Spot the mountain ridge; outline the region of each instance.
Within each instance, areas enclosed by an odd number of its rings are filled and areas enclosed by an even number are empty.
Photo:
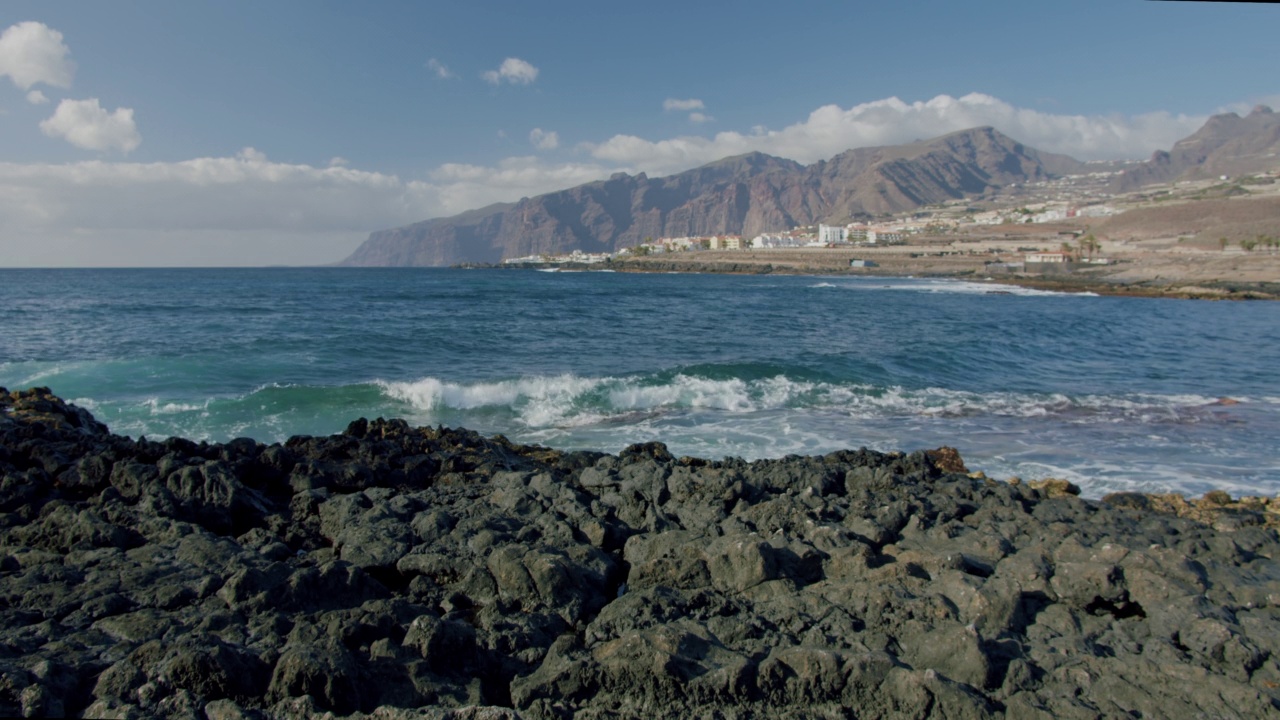
[[[1114,190],[1120,192],[1133,190],[1146,185],[1184,180],[1204,179],[1225,174],[1231,176],[1271,169],[1280,163],[1280,115],[1265,105],[1257,105],[1244,118],[1233,112],[1211,116],[1201,128],[1191,135],[1178,141],[1169,151],[1158,150],[1146,162],[1126,170],[1111,184]]]
[[[808,165],[756,151],[728,157],[680,173],[656,178],[625,173],[511,203],[498,203],[455,215],[374,232],[340,266],[444,266],[468,262],[495,263],[507,258],[572,252],[610,252],[642,242],[645,238],[733,234],[752,235],[822,222],[838,223],[899,213],[929,204],[971,197],[1014,183],[1024,184],[1087,171],[1086,164],[1065,155],[1038,151],[986,125],[900,145],[854,148]],[[1280,146],[1280,116],[1261,106],[1244,118],[1231,114],[1214,116],[1196,133],[1121,175],[1113,184],[1119,188],[1242,164],[1227,157],[1230,153],[1247,156]]]

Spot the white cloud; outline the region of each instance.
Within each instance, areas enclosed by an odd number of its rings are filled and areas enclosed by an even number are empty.
[[[326,263],[341,260],[373,231],[557,190],[606,177],[617,169],[595,164],[544,165],[534,157],[511,157],[491,167],[457,164],[440,166],[424,181],[353,169],[336,164],[324,168],[270,161],[263,152],[247,147],[233,157],[201,158],[179,162],[149,163],[92,161],[64,164],[0,163],[0,266],[99,265],[241,265]]]
[[[443,79],[456,79],[458,76],[436,58],[430,58],[427,63],[427,67],[435,73],[438,78]]]
[[[237,153],[237,158],[246,162],[253,163],[267,163],[267,157],[264,153],[250,146],[247,146]]]
[[[1158,113],[1134,116],[1091,116],[1048,114],[1014,107],[988,96],[972,95],[957,99],[944,96],[919,104],[890,99],[843,109],[830,105],[779,131],[757,126],[748,131],[655,140],[619,135],[599,144],[578,146],[589,154],[586,161],[548,164],[533,156],[507,158],[493,165],[445,164],[418,180],[352,169],[335,157],[326,168],[274,162],[258,149],[246,148],[233,156],[162,163],[92,161],[66,164],[0,163],[0,266],[90,264],[138,265],[320,263],[340,260],[364,240],[368,232],[576,186],[620,171],[659,174],[684,170],[728,155],[757,150],[809,162],[858,146],[904,142],[986,123],[1031,146],[1088,158],[1142,156],[1157,148],[1167,148],[1199,127],[1204,118]],[[531,143],[552,135],[544,130],[542,137],[530,132]]]
[[[711,116],[700,112],[692,112],[689,116],[689,121],[699,124],[712,121],[715,119]]]
[[[491,84],[498,85],[505,81],[511,84],[518,84],[527,85],[536,80],[540,70],[528,62],[519,58],[507,57],[497,70],[492,70],[482,73],[482,78]]]
[[[530,133],[529,138],[532,145],[539,149],[549,150],[557,148],[559,144],[559,140],[558,133],[554,131],[544,131],[540,128],[534,128]]]
[[[328,167],[347,167],[350,163],[346,158],[339,156],[333,156],[328,162]]]
[[[81,148],[104,151],[116,148],[127,154],[140,144],[141,139],[133,119],[133,110],[129,108],[119,108],[110,113],[101,107],[98,99],[93,98],[86,100],[62,100],[51,117],[39,123],[42,132],[51,137],[60,137]]]
[[[1199,128],[1206,117],[1158,112],[1130,116],[1072,115],[1048,113],[1014,106],[989,95],[974,93],[958,98],[940,95],[928,101],[908,103],[892,98],[857,105],[845,110],[833,104],[814,110],[806,119],[777,131],[755,126],[749,133],[721,132],[712,137],[686,136],[654,141],[628,135],[617,135],[601,143],[581,146],[599,160],[633,166],[652,173],[675,172],[731,155],[760,151],[809,163],[832,156],[850,148],[903,143],[988,124],[1019,141],[1041,150],[1068,154],[1082,160],[1145,157],[1156,149],[1165,148]]]
[[[49,103],[49,98],[42,92],[39,90],[31,90],[26,95],[26,99],[28,103],[38,105]]]
[[[7,75],[15,85],[24,90],[28,90],[37,83],[66,88],[70,86],[75,72],[75,64],[70,59],[70,53],[61,33],[39,22],[27,21],[8,27],[0,35],[0,75]]]
[[[669,98],[664,101],[663,105],[664,111],[681,111],[704,110],[705,106],[702,100],[698,99],[681,99]]]
[[[1234,112],[1242,116],[1249,114],[1252,110],[1260,105],[1273,109],[1273,111],[1280,110],[1280,95],[1269,95],[1265,96],[1258,96],[1246,101],[1235,103],[1219,108],[1217,112],[1221,113]]]
[[[498,202],[507,202],[567,188],[608,177],[619,169],[592,163],[565,163],[548,165],[531,156],[505,158],[495,167],[461,164],[444,164],[431,173],[432,186],[438,195],[441,214],[448,215]]]

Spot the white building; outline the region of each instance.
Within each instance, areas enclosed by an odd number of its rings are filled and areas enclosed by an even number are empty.
[[[709,249],[714,250],[742,250],[742,238],[738,236],[726,235],[728,236],[713,236],[709,238]]]
[[[754,249],[777,248],[786,248],[799,247],[804,243],[796,237],[786,234],[776,234],[761,234],[752,239],[750,245]]]
[[[1066,263],[1069,259],[1068,254],[1061,252],[1041,252],[1039,253],[1030,253],[1025,256],[1025,263]]]
[[[1064,209],[1047,209],[1031,217],[1034,223],[1042,223],[1055,222],[1063,220],[1067,217],[1067,211]]]
[[[1079,208],[1076,212],[1076,216],[1081,217],[1100,217],[1109,216],[1115,214],[1114,208],[1106,205],[1093,205]]]
[[[829,226],[820,224],[818,232],[818,242],[823,244],[842,243],[847,240],[847,228],[842,226]]]

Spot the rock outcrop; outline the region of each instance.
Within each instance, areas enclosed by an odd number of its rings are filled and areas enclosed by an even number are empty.
[[[854,149],[807,167],[790,160],[754,153],[728,158],[674,176],[653,179],[619,173],[608,179],[532,198],[374,233],[342,264],[358,266],[441,266],[472,262],[493,263],[509,258],[572,252],[611,252],[641,243],[646,238],[740,234],[748,236],[820,222],[844,222],[974,195],[1002,185],[1035,181],[1081,169],[1082,165],[1068,157],[1037,152],[986,126],[908,145]]]
[[[1127,493],[1096,502],[1079,499],[1068,483],[1004,483],[968,474],[955,451],[884,454],[865,450],[752,462],[672,457],[659,442],[633,446],[618,454],[562,452],[462,430],[414,428],[401,421],[358,420],[342,434],[263,445],[246,438],[218,444],[124,438],[43,390],[0,391],[0,715],[229,718],[367,715],[382,718],[856,717],[860,718],[1277,717],[1280,713],[1280,577],[1274,501],[1235,502],[1219,493],[1193,504]]]

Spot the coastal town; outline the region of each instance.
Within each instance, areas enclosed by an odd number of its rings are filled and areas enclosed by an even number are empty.
[[[1212,287],[1213,283],[1266,283],[1280,275],[1280,222],[1275,211],[1280,201],[1280,171],[1152,185],[1126,193],[1111,192],[1110,183],[1121,170],[1114,162],[1095,172],[1005,188],[981,197],[960,199],[889,217],[804,226],[746,236],[734,234],[652,238],[615,252],[547,254],[505,259],[503,265],[513,267],[679,271],[794,272],[978,277],[1009,281],[1089,282],[1115,280],[1133,291],[1161,279],[1163,290],[1201,298],[1229,295],[1231,290]]]

